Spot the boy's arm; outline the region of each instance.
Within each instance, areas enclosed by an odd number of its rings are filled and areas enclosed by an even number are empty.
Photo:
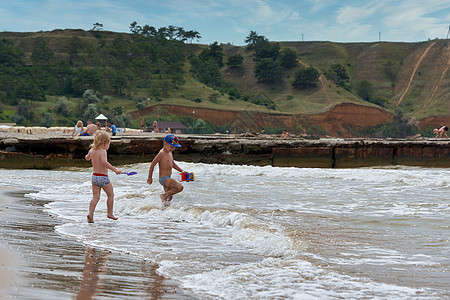
[[[102,150],[100,160],[101,158],[101,163],[107,168],[113,171],[117,174],[121,174],[121,171],[117,168],[111,165],[107,160],[107,155],[106,150]]]
[[[161,152],[159,152],[156,157],[155,157],[151,163],[149,170],[149,172],[147,182],[148,184],[152,184],[152,177],[155,165],[158,163],[161,158]]]

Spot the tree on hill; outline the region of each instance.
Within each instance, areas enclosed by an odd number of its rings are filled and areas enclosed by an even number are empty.
[[[199,58],[204,61],[206,61],[210,59],[211,58],[215,60],[220,68],[223,67],[223,59],[224,55],[223,50],[221,44],[220,46],[216,40],[214,43],[210,44],[209,48],[204,50],[200,53]]]
[[[184,39],[190,41],[191,44],[194,39],[195,39],[199,40],[201,37],[200,33],[198,31],[190,30],[189,31],[185,31],[183,37],[185,38],[181,40],[184,41]]]
[[[220,86],[222,79],[220,72],[220,69],[215,59],[211,57],[208,60],[204,60],[197,57],[193,57],[190,61],[191,62],[192,70],[198,80],[203,83],[209,86],[214,87]]]
[[[98,109],[96,104],[89,104],[83,115],[83,118],[86,120],[95,120],[95,119],[98,115],[99,114]]]
[[[393,121],[382,125],[381,128],[381,132],[384,137],[391,137],[404,138],[416,134],[418,130],[418,121],[414,118],[410,118],[404,115],[401,107],[397,107],[394,114]]]
[[[53,116],[50,112],[44,112],[41,120],[40,121],[40,125],[44,127],[49,127],[53,126],[54,122],[55,122],[55,118]]]
[[[263,37],[259,38],[254,46],[254,59],[257,61],[267,58],[271,58],[272,60],[276,60],[279,58],[280,54],[280,47],[278,43],[272,43],[267,39]]]
[[[254,31],[250,31],[249,35],[246,37],[245,42],[246,44],[247,42],[247,49],[249,50],[253,50],[257,42],[261,37]],[[262,38],[264,38],[263,36]]]
[[[263,58],[256,64],[254,72],[255,76],[258,80],[258,82],[267,83],[274,83],[282,81],[283,71],[279,60],[274,60],[270,58]]]
[[[242,65],[244,58],[242,55],[238,54],[228,57],[226,64],[226,65],[232,68],[235,68],[241,65]]]
[[[349,82],[350,78],[345,67],[343,65],[339,64],[333,64],[330,68],[326,73],[327,78],[331,80],[337,84],[339,86],[345,89],[350,91],[351,89]]]
[[[63,97],[61,97],[55,105],[56,112],[61,115],[65,117],[68,117],[71,111],[69,106],[69,102]]]
[[[83,97],[84,106],[86,106],[86,107],[90,104],[98,104],[100,101],[99,97],[96,94],[93,90],[89,89],[84,92]]]
[[[13,44],[13,43],[4,39],[0,41],[0,67],[2,67],[3,71],[4,72],[8,70],[3,68],[10,68],[8,69],[21,67],[25,66],[23,60],[24,54],[21,49],[20,49]]]
[[[46,42],[42,37],[38,37],[35,41],[34,46],[32,51],[31,60],[32,61],[34,65],[39,65],[43,67],[49,65],[54,57],[54,55],[50,48],[48,47]]]
[[[374,92],[372,83],[366,80],[363,80],[359,82],[357,89],[357,93],[362,99],[367,101],[370,102],[373,97]]]
[[[295,74],[294,75],[294,79],[291,83],[292,87],[303,89],[307,88],[316,87],[319,79],[320,74],[319,73],[314,67],[307,67],[309,68],[296,70]]]
[[[173,25],[169,25],[168,27],[161,27],[157,29],[155,27],[147,25],[139,26],[136,21],[135,21],[130,24],[130,31],[135,35],[140,35],[144,37],[151,37],[159,40],[164,39],[173,41],[175,40],[183,42],[183,43],[188,40],[192,41],[194,39],[200,39],[201,37],[200,32],[193,30],[185,31],[182,27],[178,27]]]
[[[102,31],[103,29],[103,24],[97,22],[93,24],[93,28],[90,30],[95,31]]]
[[[73,72],[72,81],[72,87],[73,95],[77,97],[82,96],[85,91],[89,89],[96,90],[101,90],[101,79],[100,81],[101,75],[97,69],[82,67],[77,69]]]
[[[80,51],[82,47],[80,38],[76,37],[78,36],[73,36],[70,42],[69,55],[70,53],[70,62],[72,67],[76,67],[77,66],[77,62],[78,54]]]
[[[295,67],[298,65],[297,58],[297,53],[293,50],[288,48],[282,50],[280,59],[282,67],[286,69],[290,69]]]

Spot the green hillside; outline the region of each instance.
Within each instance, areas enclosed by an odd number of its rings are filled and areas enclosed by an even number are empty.
[[[447,39],[416,43],[387,43],[278,42],[269,44],[279,46],[279,54],[289,48],[297,55],[296,65],[288,68],[283,68],[279,77],[272,81],[259,80],[255,75],[255,68],[263,60],[256,57],[256,50],[230,45],[201,45],[170,37],[140,33],[131,34],[100,31],[66,30],[55,30],[50,32],[21,33],[5,32],[0,33],[0,122],[16,121],[25,125],[39,125],[45,117],[51,125],[73,125],[76,120],[86,117],[86,111],[95,107],[95,113],[104,113],[111,119],[137,128],[140,118],[145,117],[147,123],[151,123],[154,116],[142,116],[132,119],[131,115],[150,106],[165,104],[221,110],[248,111],[295,115],[313,115],[323,113],[342,103],[351,103],[363,106],[377,107],[392,113],[399,106],[407,116],[421,119],[432,116],[447,116],[449,110],[450,78],[447,72],[449,65],[449,45]],[[304,88],[293,87],[291,83],[299,70],[303,70],[308,67],[316,69],[320,76],[315,86]],[[237,55],[242,56],[243,62],[235,67],[225,65],[228,59]],[[190,122],[190,116],[177,116],[181,122]],[[91,90],[94,96],[90,101],[85,94],[85,90]],[[217,66],[213,64],[219,57],[221,61]]]

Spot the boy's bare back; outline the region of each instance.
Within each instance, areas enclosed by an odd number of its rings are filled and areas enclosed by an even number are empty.
[[[90,159],[93,167],[93,172],[95,173],[99,173],[107,175],[108,173],[108,169],[106,164],[107,162],[107,153],[105,149],[100,149],[96,150],[90,149],[86,158],[86,159]]]

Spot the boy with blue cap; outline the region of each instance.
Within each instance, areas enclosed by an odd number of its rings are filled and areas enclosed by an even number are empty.
[[[157,163],[159,166],[159,183],[163,186],[165,193],[161,194],[160,197],[164,207],[169,206],[173,196],[183,190],[183,186],[177,181],[171,178],[172,168],[182,173],[184,172],[175,162],[173,158],[172,152],[177,148],[181,147],[178,139],[174,134],[169,134],[164,137],[163,147],[156,156],[153,160],[150,166],[148,178],[147,183],[152,185],[152,177],[154,168]]]

